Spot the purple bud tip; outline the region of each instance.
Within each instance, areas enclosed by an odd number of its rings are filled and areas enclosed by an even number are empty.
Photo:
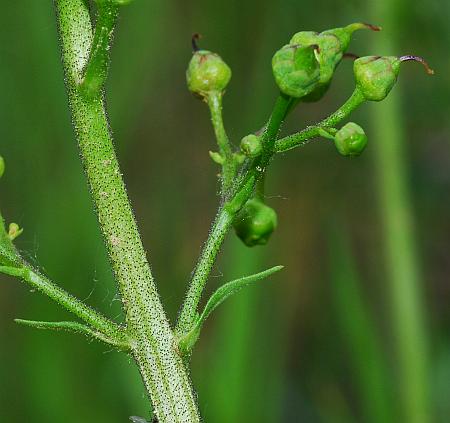
[[[363,23],[363,25],[369,29],[374,31],[377,32],[382,30],[382,27],[380,26],[375,25],[367,23]]]
[[[353,53],[348,53],[348,52],[343,54],[343,58],[355,60],[359,58],[361,57]]]
[[[404,55],[406,56],[402,56],[398,59],[402,62],[405,61],[415,61],[421,63],[424,67],[428,75],[434,75],[434,70],[430,68],[430,67],[426,61],[421,57],[412,55]]]
[[[191,41],[193,52],[195,52],[199,51],[199,48],[197,42],[201,37],[201,34],[197,33],[194,33],[192,36]]]

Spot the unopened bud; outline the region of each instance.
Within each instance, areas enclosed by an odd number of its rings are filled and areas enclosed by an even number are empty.
[[[335,136],[335,145],[339,153],[344,156],[354,157],[358,156],[362,153],[366,146],[367,142],[367,137],[364,131],[360,126],[353,122],[349,122],[338,131]]]
[[[395,84],[400,70],[400,64],[404,61],[414,60],[421,63],[430,76],[435,73],[422,58],[409,55],[400,57],[392,56],[368,56],[357,59],[354,63],[354,72],[356,85],[366,100],[373,101],[381,101],[387,96]]]
[[[197,50],[196,39],[199,37],[195,34],[193,38],[194,53],[188,67],[186,75],[188,88],[191,92],[205,98],[210,92],[217,92],[222,93],[230,81],[232,72],[229,67],[218,54],[205,50]]]
[[[262,153],[262,147],[261,140],[259,136],[252,134],[250,134],[244,137],[243,137],[240,144],[240,148],[243,153],[248,157],[252,158],[257,157]]]
[[[8,238],[12,241],[22,234],[23,230],[23,228],[20,228],[18,224],[16,223],[10,223],[8,233]]]
[[[275,53],[272,60],[272,67],[275,80],[281,92],[286,95],[296,98],[301,98],[313,91],[319,81],[320,75],[319,68],[319,64],[315,55],[315,50],[318,45],[286,45]]]
[[[329,87],[332,77],[337,66],[340,62],[349,45],[353,33],[359,29],[366,29],[379,30],[380,28],[372,25],[359,23],[355,23],[341,28],[336,28],[319,33],[310,31],[304,31],[296,33],[291,39],[290,45],[308,45],[315,44],[319,47],[316,52],[316,56],[320,66],[320,78],[319,83],[312,93],[302,99],[302,101],[310,102],[317,101],[325,94]]]
[[[234,228],[237,235],[247,246],[253,246],[266,244],[277,225],[277,216],[275,211],[270,207],[265,204],[258,198],[251,198],[245,205],[237,217],[234,223]]]

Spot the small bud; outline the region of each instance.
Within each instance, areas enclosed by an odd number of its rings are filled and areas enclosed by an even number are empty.
[[[223,165],[225,161],[225,160],[220,153],[211,151],[209,151],[209,154],[212,160],[216,163],[220,165]]]
[[[315,44],[319,47],[316,52],[316,56],[320,66],[320,78],[319,83],[313,92],[301,100],[310,103],[321,99],[328,89],[333,75],[336,68],[342,59],[344,54],[348,47],[353,32],[359,29],[366,29],[379,30],[380,28],[367,24],[355,23],[342,28],[336,28],[319,33],[310,31],[304,31],[296,33],[291,39],[290,45],[308,45]]]
[[[262,152],[262,146],[260,138],[256,135],[252,134],[250,134],[244,137],[243,137],[240,144],[240,148],[243,153],[248,157],[253,158],[258,157]]]
[[[365,148],[367,143],[367,137],[364,131],[360,126],[353,122],[349,122],[338,131],[335,136],[335,145],[339,153],[344,156],[355,157],[359,156]]]
[[[199,36],[195,34],[192,40],[194,49],[194,53],[188,67],[186,75],[187,79],[187,84],[190,91],[202,97],[206,97],[210,92],[223,92],[231,78],[231,70],[221,57],[215,53],[205,50],[198,50],[196,40]]]
[[[354,63],[354,73],[357,87],[361,92],[366,100],[373,101],[381,101],[388,95],[392,88],[396,83],[400,68],[400,60],[394,56],[368,56],[357,59]]]
[[[286,95],[296,98],[301,98],[312,92],[317,85],[320,77],[319,64],[315,55],[315,49],[317,49],[317,45],[286,45],[275,53],[272,60],[272,67],[275,80],[281,92]]]
[[[0,179],[3,175],[5,170],[5,162],[2,156],[0,156]]]
[[[275,211],[270,207],[265,204],[258,198],[251,198],[245,205],[235,220],[234,228],[237,235],[248,247],[259,245],[263,245],[267,243],[272,233],[275,229],[277,225],[277,216]]]
[[[435,73],[421,57],[407,55],[402,57],[390,56],[372,56],[362,57],[354,61],[354,72],[356,85],[366,100],[373,101],[381,101],[387,96],[395,84],[400,70],[400,64],[404,61],[414,60],[421,63],[430,76]]]
[[[18,224],[14,223],[10,223],[8,233],[8,238],[12,241],[22,234],[23,230],[23,228],[20,228]]]

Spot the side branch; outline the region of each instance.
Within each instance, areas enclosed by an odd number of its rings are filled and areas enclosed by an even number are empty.
[[[97,7],[97,15],[93,40],[88,61],[80,87],[83,94],[91,97],[97,95],[102,89],[107,77],[109,61],[109,52],[113,36],[114,28],[117,20],[118,12],[118,6],[113,2],[98,2]]]
[[[297,133],[280,139],[275,142],[274,149],[276,153],[287,151],[296,147],[307,144],[311,139],[321,135],[322,128],[332,127],[348,117],[354,110],[362,104],[365,100],[361,92],[356,88],[349,99],[335,112],[331,115],[315,125],[307,128]]]
[[[280,96],[276,102],[269,121],[262,137],[263,141],[263,154],[259,157],[243,164],[244,170],[234,178],[232,192],[229,199],[220,210],[213,224],[207,240],[204,245],[200,258],[193,273],[186,298],[181,309],[175,330],[176,336],[181,337],[187,334],[195,326],[198,306],[206,283],[226,234],[230,228],[235,217],[253,193],[259,179],[263,177],[266,167],[269,163],[274,153],[274,144],[282,124],[291,106],[291,98],[286,96]]]

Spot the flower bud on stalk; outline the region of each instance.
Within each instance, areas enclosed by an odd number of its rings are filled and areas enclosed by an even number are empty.
[[[364,131],[360,126],[353,122],[349,122],[338,131],[334,137],[335,145],[339,153],[344,156],[352,157],[356,157],[360,155],[366,147],[367,143],[367,137]]]
[[[270,237],[277,225],[277,216],[275,211],[264,203],[261,199],[255,197],[247,201],[243,208],[236,218],[234,224],[234,228],[237,235],[247,246],[265,245],[268,241]]]
[[[262,147],[261,140],[259,136],[252,134],[250,134],[244,137],[243,137],[240,144],[240,148],[243,154],[248,157],[253,158],[258,157],[262,152]]]
[[[389,56],[368,56],[357,59],[354,63],[354,72],[356,85],[367,101],[380,101],[387,97],[387,96],[395,84],[400,70],[400,64],[404,61],[414,60],[422,64],[429,76],[435,73],[422,58],[415,56],[408,55],[403,57]]]
[[[192,93],[205,99],[210,95],[214,93],[223,93],[231,78],[232,71],[229,67],[218,54],[205,50],[199,50],[195,41],[199,38],[198,34],[194,34],[192,41],[194,49],[194,53],[188,67],[186,75],[188,88]]]

